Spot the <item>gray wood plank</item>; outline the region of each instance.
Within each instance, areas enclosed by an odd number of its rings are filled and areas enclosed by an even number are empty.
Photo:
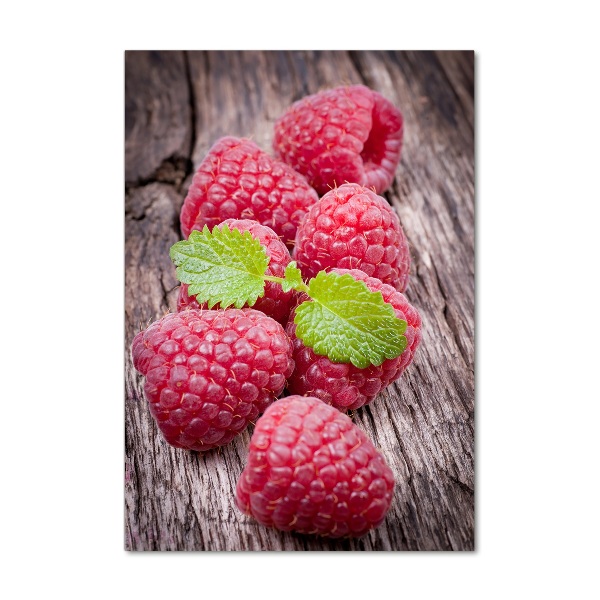
[[[153,181],[158,180],[177,181],[188,168],[189,153],[193,135],[192,120],[192,108],[185,56],[183,52],[127,51],[125,55],[125,179],[128,184],[134,184],[140,181]]]

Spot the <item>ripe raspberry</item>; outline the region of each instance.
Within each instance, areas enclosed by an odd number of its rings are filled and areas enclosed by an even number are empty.
[[[237,229],[243,232],[248,230],[253,237],[260,241],[270,259],[266,274],[267,276],[285,277],[285,268],[292,259],[286,246],[272,229],[253,220],[245,220],[227,219],[220,224],[219,229],[224,225],[228,225],[230,229]],[[284,292],[279,284],[266,281],[264,296],[256,301],[252,308],[261,311],[284,325],[286,323],[296,295],[295,291]],[[189,307],[194,308],[207,308],[206,304],[200,306],[194,297],[188,295],[188,284],[181,283],[177,305],[179,311]]]
[[[321,270],[329,270],[335,267],[347,269],[360,269],[368,275],[391,285],[402,291],[406,290],[410,267],[409,247],[398,217],[386,200],[372,191],[356,184],[345,184],[325,194],[310,210],[297,232],[293,255],[305,278],[312,278]]]
[[[393,473],[383,457],[366,435],[345,415],[315,398],[295,396],[280,399],[271,405],[257,422],[251,439],[247,464],[238,481],[236,491],[236,504],[241,511],[253,517],[262,524],[283,530],[331,537],[360,536],[381,524],[391,504],[394,486]]]
[[[358,270],[335,269],[331,272],[341,274],[348,273],[357,280],[364,281],[370,291],[381,291],[384,301],[394,306],[396,317],[407,321],[407,327],[404,335],[407,341],[407,346],[401,355],[393,359],[387,359],[379,366],[372,365],[366,368],[360,368],[348,363],[334,363],[325,356],[317,355],[296,336],[296,326],[294,322],[295,310],[291,314],[285,331],[292,341],[295,369],[288,381],[287,390],[293,394],[314,396],[342,411],[353,410],[371,402],[381,390],[401,376],[405,369],[412,361],[421,337],[421,319],[419,313],[409,303],[405,296],[392,287]],[[299,301],[306,299],[306,295],[301,295]]]
[[[261,312],[252,309],[200,310],[189,309],[182,312],[168,314],[137,334],[132,343],[133,366],[146,377],[144,388],[151,412],[167,442],[178,448],[203,451],[227,444],[264,410],[284,389],[286,378],[292,373],[291,345],[281,325]]]
[[[273,147],[276,155],[304,175],[320,195],[338,185],[351,182],[374,188],[377,193],[383,193],[392,183],[401,154],[403,134],[403,117],[399,110],[380,94],[362,85],[354,85],[324,91],[304,98],[294,103],[275,124]]]
[[[252,219],[270,227],[289,245],[293,243],[297,226],[310,206],[318,199],[317,193],[310,187],[305,178],[283,162],[262,151],[254,142],[243,138],[223,137],[214,144],[200,165],[194,176],[180,213],[181,232],[186,239],[194,228],[200,230],[207,224],[210,229],[228,218],[243,219]]]

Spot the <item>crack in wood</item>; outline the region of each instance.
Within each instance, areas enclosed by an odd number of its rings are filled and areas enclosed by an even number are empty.
[[[195,94],[194,83],[191,74],[189,51],[183,52],[184,60],[185,75],[188,88],[188,97],[190,109],[190,142],[188,156],[188,171],[185,176],[190,174],[193,170],[193,155],[195,148],[197,135],[196,131],[197,125],[197,102]]]
[[[457,329],[454,319],[448,319],[448,312],[449,308],[447,291],[442,283],[438,272],[434,262],[432,262],[432,270],[435,276],[444,304],[441,312],[444,316],[444,320],[448,327],[448,329],[451,333],[453,338],[454,344],[463,361],[465,366],[470,364],[468,357],[465,353],[462,343],[460,341],[460,333]]]
[[[163,160],[159,167],[148,177],[140,178],[135,181],[126,182],[125,188],[125,192],[129,193],[133,190],[148,186],[155,183],[160,183],[172,185],[177,192],[180,192],[183,184],[185,180],[192,171],[191,158],[178,155],[171,155]]]

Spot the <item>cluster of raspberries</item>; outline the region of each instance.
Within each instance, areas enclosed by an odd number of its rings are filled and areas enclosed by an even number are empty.
[[[400,377],[411,362],[421,337],[421,319],[403,294],[408,282],[410,261],[409,248],[398,217],[381,194],[391,185],[400,159],[403,130],[403,115],[386,98],[364,86],[358,85],[323,91],[298,101],[275,123],[273,157],[248,139],[222,137],[212,147],[195,174],[181,210],[180,221],[183,237],[204,227],[224,226],[248,232],[261,243],[270,259],[267,274],[283,278],[286,265],[295,259],[306,282],[322,270],[350,275],[381,295],[406,324],[406,347],[400,356],[363,369],[314,354],[295,334],[294,309],[305,296],[267,281],[264,295],[251,308],[210,310],[188,295],[185,283],[180,288],[176,313],[168,314],[137,334],[132,345],[133,366],[145,377],[144,391],[153,417],[169,445],[202,452],[227,444],[250,424],[254,424],[247,464],[238,481],[235,498],[238,508],[268,527],[333,537],[360,536],[382,523],[393,499],[393,471],[369,439],[345,413],[373,401],[383,388]]]

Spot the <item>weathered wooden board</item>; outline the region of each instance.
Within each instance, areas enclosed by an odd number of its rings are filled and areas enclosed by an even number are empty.
[[[341,51],[337,52],[150,52],[126,52],[125,205],[125,548],[132,550],[474,550],[475,531],[474,496],[474,221],[474,53],[466,52]],[[383,526],[357,540],[328,540],[267,529],[240,513],[233,504],[234,488],[246,460],[250,429],[221,450],[201,454],[170,448],[159,435],[143,396],[143,380],[133,369],[128,349],[136,332],[175,307],[178,283],[167,251],[180,237],[178,215],[192,174],[214,141],[222,135],[250,136],[264,149],[270,151],[274,121],[292,101],[318,90],[350,83],[363,83],[380,92],[401,108],[405,118],[404,148],[395,183],[385,195],[397,211],[412,249],[411,279],[406,294],[423,317],[423,339],[414,361],[402,378],[386,389],[373,403],[354,412],[354,419],[382,451],[396,475],[397,486],[392,507]]]

